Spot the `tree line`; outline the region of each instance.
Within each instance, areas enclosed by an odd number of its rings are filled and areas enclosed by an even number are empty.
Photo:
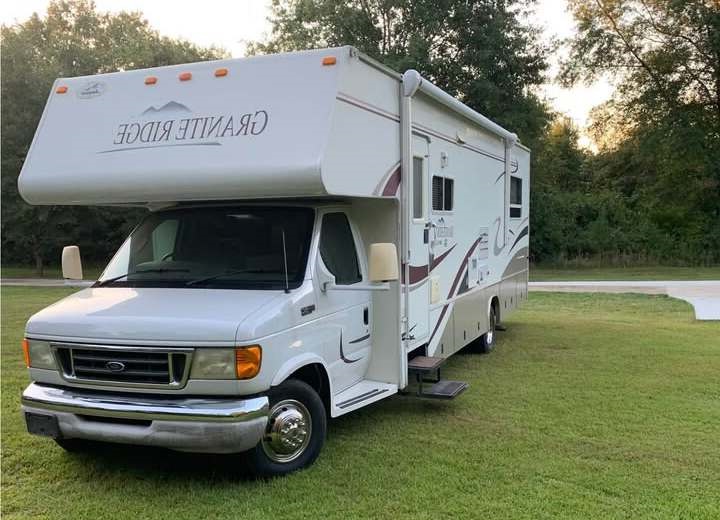
[[[531,253],[534,262],[553,263],[578,261],[707,264],[720,262],[720,10],[715,0],[568,0],[578,26],[559,79],[569,85],[607,75],[618,86],[612,100],[593,111],[590,132],[598,149],[594,154],[578,147],[579,131],[538,96],[538,88],[548,79],[548,57],[555,49],[541,40],[539,28],[530,23],[533,0],[272,0],[270,20],[272,31],[267,40],[251,44],[248,52],[257,54],[351,44],[396,70],[415,69],[471,107],[517,133],[532,150]],[[38,270],[57,260],[62,245],[77,242],[87,260],[104,263],[144,212],[136,209],[69,207],[33,207],[24,203],[17,193],[17,178],[54,78],[166,65],[226,57],[224,51],[161,36],[137,13],[101,13],[90,0],[53,0],[43,16],[37,14],[22,23],[2,27],[2,264],[34,264]]]

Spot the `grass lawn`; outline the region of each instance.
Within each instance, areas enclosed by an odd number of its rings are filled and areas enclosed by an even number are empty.
[[[566,281],[647,280],[720,280],[720,266],[708,267],[680,267],[658,266],[628,267],[585,267],[573,268],[537,266],[530,269],[530,281]]]
[[[2,511],[4,518],[159,518],[188,519],[211,518],[479,518],[537,519],[614,518],[720,518],[720,324],[694,321],[690,305],[662,296],[533,293],[527,306],[507,321],[508,331],[501,334],[498,348],[491,355],[463,354],[453,357],[443,376],[471,382],[469,390],[453,402],[431,402],[398,396],[330,422],[328,442],[318,462],[308,470],[269,482],[249,480],[236,470],[233,457],[187,455],[162,450],[107,446],[82,455],[68,455],[47,439],[26,435],[19,411],[19,394],[27,381],[19,345],[25,319],[36,310],[70,292],[66,289],[34,289],[7,287],[2,289]]]
[[[38,278],[34,267],[22,266],[2,266],[0,269],[0,277],[5,278]],[[103,270],[104,266],[89,265],[83,267],[83,274],[85,279],[90,280],[96,280]],[[58,266],[45,267],[42,278],[57,279],[62,278],[62,269]]]

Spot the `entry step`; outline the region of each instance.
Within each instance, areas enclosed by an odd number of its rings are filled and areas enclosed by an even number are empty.
[[[408,370],[410,371],[424,373],[432,372],[438,370],[445,362],[447,358],[422,356],[417,356],[408,361]]]
[[[422,388],[418,395],[420,397],[439,399],[452,399],[456,397],[466,390],[469,386],[468,383],[460,381],[440,380],[428,388],[426,387]]]

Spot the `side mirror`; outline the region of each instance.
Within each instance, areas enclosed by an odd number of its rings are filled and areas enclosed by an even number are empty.
[[[397,281],[399,277],[398,270],[398,259],[396,246],[392,243],[375,243],[370,245],[369,256],[369,278],[371,282],[382,282]]]
[[[73,245],[64,247],[62,253],[62,270],[63,278],[73,280],[82,280],[83,278],[82,265],[79,248]]]

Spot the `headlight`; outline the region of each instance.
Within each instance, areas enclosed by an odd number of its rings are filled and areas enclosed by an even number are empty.
[[[27,367],[45,369],[57,369],[56,361],[49,342],[27,339],[23,339],[23,351]]]
[[[232,349],[198,348],[194,352],[190,379],[249,379],[255,377],[259,371],[261,362],[261,348],[257,345]]]
[[[233,349],[197,348],[193,354],[192,369],[190,375],[190,379],[235,379],[235,353]]]

